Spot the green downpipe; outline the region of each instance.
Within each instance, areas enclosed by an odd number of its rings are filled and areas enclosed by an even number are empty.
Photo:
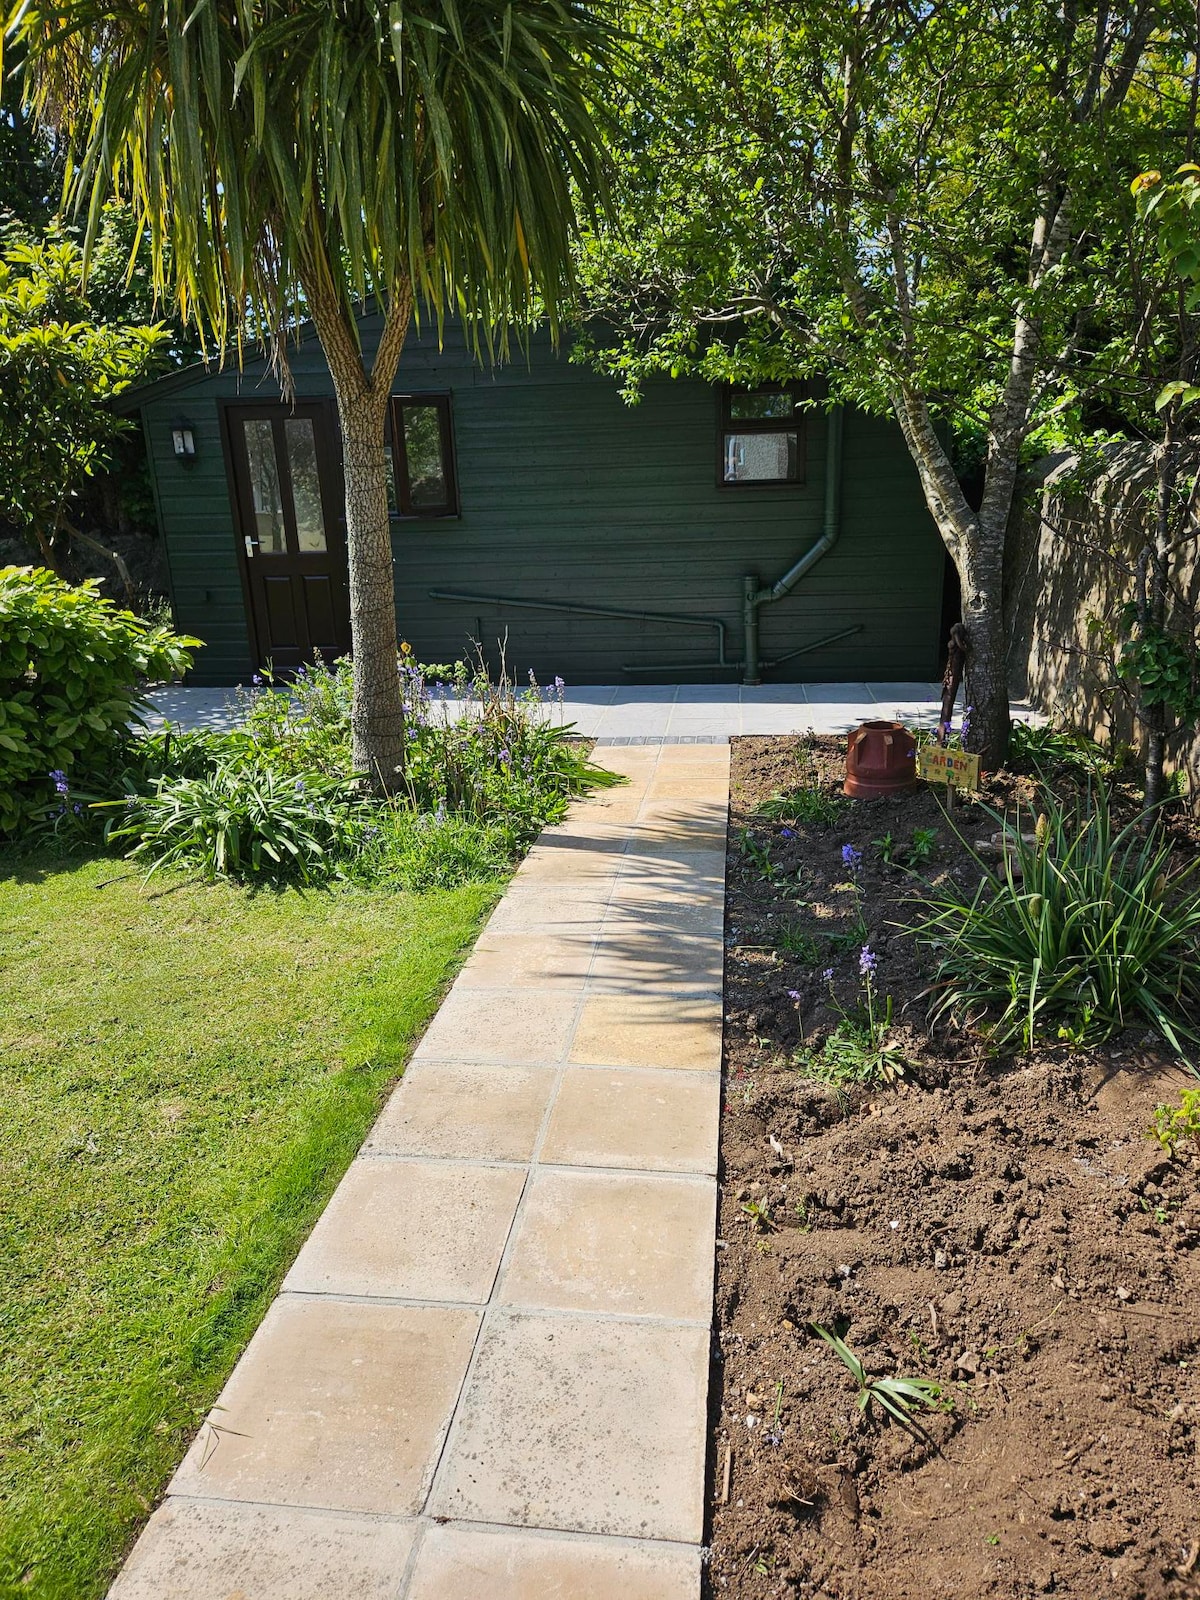
[[[780,600],[834,547],[841,531],[842,478],[844,410],[839,404],[828,412],[824,485],[824,512],[821,536],[773,586],[760,588],[757,574],[747,574],[743,580],[744,669],[743,682],[749,686],[761,683],[759,647],[759,607]]]

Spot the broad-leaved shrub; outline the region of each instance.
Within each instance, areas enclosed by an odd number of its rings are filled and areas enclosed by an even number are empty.
[[[26,821],[51,815],[63,806],[64,785],[86,788],[110,766],[131,725],[139,720],[144,682],[176,677],[189,667],[198,641],[146,623],[101,596],[96,579],[73,587],[45,568],[0,567],[0,834],[16,832]]]

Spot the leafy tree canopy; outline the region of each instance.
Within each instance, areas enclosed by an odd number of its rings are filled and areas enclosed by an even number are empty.
[[[95,304],[83,282],[81,246],[69,240],[39,237],[10,243],[0,258],[0,435],[6,442],[0,454],[0,518],[31,539],[51,567],[58,566],[57,546],[71,519],[73,503],[87,479],[108,467],[114,445],[129,424],[106,403],[164,366],[170,335],[159,325],[104,320],[105,292],[116,293],[115,258],[127,259],[118,230],[103,229],[96,254]]]
[[[1034,429],[1082,415],[1123,311],[1111,267],[1134,222],[1129,176],[1183,157],[1190,104],[1195,10],[1175,0],[858,0],[831,6],[824,0],[629,0],[634,63],[619,152],[619,226],[594,231],[582,256],[585,307],[601,325],[586,353],[635,392],[648,373],[694,373],[713,380],[826,379],[830,399],[897,416],[935,520],[959,571],[972,656],[973,741],[1000,760],[1007,740],[1003,574],[1006,529],[1021,452]],[[973,448],[985,478],[978,509],[964,495],[939,420]]]
[[[1108,311],[1108,280],[1096,270],[1134,221],[1127,180],[1155,155],[1182,159],[1187,106],[1184,66],[1195,14],[1178,5],[1063,6],[1053,1],[822,4],[821,0],[672,2],[632,9],[636,65],[620,149],[620,226],[592,234],[583,257],[586,304],[617,336],[595,354],[634,390],[645,376],[664,371],[746,382],[810,375],[828,378],[833,396],[877,412],[891,409],[898,383],[910,387],[965,433],[985,432],[1011,363],[1014,321],[1020,313],[1038,320],[1042,373],[1033,417],[1039,419],[1083,368]],[[1050,188],[1070,192],[1070,248],[1030,286],[1031,231]]]

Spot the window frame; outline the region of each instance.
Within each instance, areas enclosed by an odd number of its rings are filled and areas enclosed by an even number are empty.
[[[719,489],[727,491],[795,489],[805,486],[807,463],[806,455],[807,431],[805,414],[797,409],[804,395],[803,385],[798,384],[764,383],[754,386],[722,385],[717,411],[716,460],[716,482]],[[726,479],[724,467],[727,437],[731,434],[774,434],[796,432],[796,476],[787,478],[754,479],[738,481]],[[792,415],[781,418],[733,418],[732,411],[734,396],[789,394],[792,398]]]
[[[389,403],[389,423],[393,481],[397,508],[392,514],[392,520],[413,521],[457,518],[461,512],[452,416],[452,396],[449,391],[392,393]],[[432,406],[437,413],[447,500],[440,506],[413,507],[403,419],[404,407]]]

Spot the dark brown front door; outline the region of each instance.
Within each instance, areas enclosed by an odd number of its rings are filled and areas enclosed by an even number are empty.
[[[252,629],[260,664],[286,674],[312,659],[317,652],[329,660],[348,651],[350,642],[346,559],[336,436],[336,416],[331,407],[319,404],[231,406],[226,411],[242,557],[252,616]]]

